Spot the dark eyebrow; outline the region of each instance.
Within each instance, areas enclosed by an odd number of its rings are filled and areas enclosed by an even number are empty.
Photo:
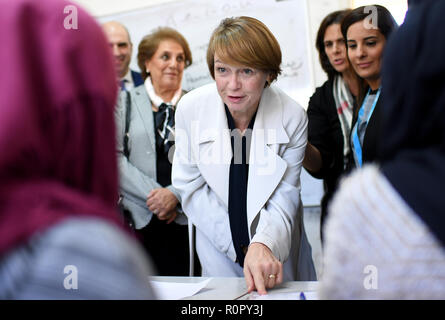
[[[371,36],[367,37],[363,39],[365,41],[370,40],[373,39],[371,40],[376,40],[379,38],[376,36]],[[352,39],[348,39],[347,42],[356,42],[356,40]]]
[[[324,44],[336,42],[340,41],[344,41],[344,38],[342,37],[340,38],[336,38],[338,39],[324,41]]]

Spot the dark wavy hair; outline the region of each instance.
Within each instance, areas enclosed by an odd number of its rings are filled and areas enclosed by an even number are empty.
[[[357,22],[365,20],[371,13],[365,9],[371,7],[377,8],[377,27],[380,33],[384,36],[386,41],[390,37],[391,33],[397,29],[398,25],[389,10],[384,7],[380,5],[372,5],[370,6],[362,6],[352,10],[345,16],[341,24],[341,29],[343,36],[347,44],[347,32],[350,26]],[[367,91],[369,87],[364,81],[360,81],[359,86],[359,90],[358,103],[361,104],[365,97]]]
[[[346,10],[341,10],[333,12],[329,14],[324,18],[319,27],[316,39],[316,47],[318,51],[320,63],[322,68],[326,73],[329,79],[333,79],[335,75],[339,74],[334,68],[331,64],[327,55],[325,51],[325,47],[324,42],[325,33],[328,27],[334,24],[338,24],[341,25],[342,20],[346,15],[352,11],[351,9],[344,9]]]
[[[389,10],[384,7],[380,5],[372,5],[370,6],[362,6],[355,9],[349,12],[344,18],[341,24],[341,30],[344,38],[347,40],[347,31],[350,26],[355,23],[366,19],[370,14],[371,12],[364,10],[369,7],[373,7],[377,8],[377,27],[387,40],[392,32],[397,29],[398,25]]]

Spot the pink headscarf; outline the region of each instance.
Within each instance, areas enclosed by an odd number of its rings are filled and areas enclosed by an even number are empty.
[[[0,75],[0,255],[29,239],[32,235],[64,219],[75,216],[92,216],[110,220],[119,224],[120,220],[116,210],[117,194],[117,167],[115,149],[114,107],[117,93],[116,77],[110,51],[101,29],[89,15],[77,6],[77,29],[65,29],[75,16],[68,17],[72,10],[65,13],[64,9],[73,4],[62,0],[20,0],[8,1],[0,0],[0,38],[2,42],[0,53],[1,68]]]

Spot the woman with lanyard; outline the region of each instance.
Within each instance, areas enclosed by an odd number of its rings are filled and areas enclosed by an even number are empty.
[[[387,47],[382,72],[383,86],[381,96],[385,98],[382,110],[382,135],[386,138],[378,145],[379,165],[367,164],[346,179],[333,200],[327,224],[323,277],[318,286],[320,299],[407,299],[412,300],[445,299],[445,200],[443,193],[445,177],[445,62],[445,43],[437,41],[445,28],[445,1],[421,0],[411,4],[403,24],[391,39]]]
[[[360,108],[354,116],[351,137],[351,144],[353,157],[356,167],[361,167],[363,163],[375,161],[377,154],[377,146],[380,129],[379,116],[379,109],[382,102],[380,98],[381,82],[381,71],[383,52],[388,38],[392,31],[397,28],[397,24],[389,11],[383,6],[376,5],[368,7],[362,6],[351,11],[344,19],[341,26],[343,35],[347,42],[348,56],[351,64],[358,75],[365,80],[366,86],[360,88],[359,99],[358,98]]]
[[[341,32],[341,21],[352,10],[348,9],[333,12],[326,16],[321,23],[316,37],[316,47],[319,53],[320,64],[329,78],[322,86],[318,87],[310,99],[307,111],[308,117],[308,140],[303,165],[308,172],[317,179],[323,179],[325,191],[321,204],[321,226],[323,226],[327,215],[327,208],[330,201],[337,188],[338,181],[342,175],[349,171],[351,159],[351,153],[349,140],[353,115],[359,90],[359,81],[364,81],[357,76],[349,62],[344,38]],[[319,235],[323,241],[323,232]]]

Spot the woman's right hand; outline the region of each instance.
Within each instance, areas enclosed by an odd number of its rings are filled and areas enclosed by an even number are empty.
[[[271,288],[282,283],[283,279],[283,267],[281,262],[275,257],[270,249],[265,244],[255,242],[250,244],[244,261],[244,266],[243,270],[247,287],[249,293],[256,289],[259,294],[262,295],[267,294],[266,288]]]
[[[146,202],[148,209],[154,213],[161,220],[168,220],[167,223],[169,223],[175,219],[177,214],[176,211],[176,207],[178,203],[178,199],[176,197],[169,189],[165,188],[159,188],[157,189],[153,189],[149,194]]]

